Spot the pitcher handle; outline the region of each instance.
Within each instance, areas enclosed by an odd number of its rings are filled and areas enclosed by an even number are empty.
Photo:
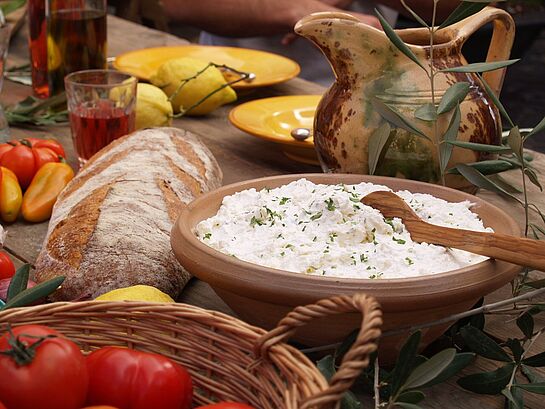
[[[515,24],[513,19],[510,14],[503,10],[493,7],[486,7],[481,11],[447,28],[453,29],[457,31],[457,37],[461,47],[471,35],[481,27],[489,22],[493,22],[493,35],[488,50],[486,62],[492,62],[506,60],[509,58],[515,35]],[[497,96],[499,95],[503,84],[506,68],[496,70],[483,73],[483,77]]]

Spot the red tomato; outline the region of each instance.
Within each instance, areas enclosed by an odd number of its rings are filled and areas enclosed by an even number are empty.
[[[12,278],[15,273],[15,267],[12,260],[11,259],[8,254],[2,251],[0,251],[0,281],[1,279]]]
[[[13,351],[12,345],[15,341],[26,349],[26,354],[18,354],[14,351],[11,356],[0,354],[0,374],[5,381],[0,382],[0,399],[9,409],[80,409],[84,404],[87,390],[88,378],[85,358],[76,344],[66,338],[58,332],[45,326],[33,325],[24,325],[13,329],[12,334],[6,333],[0,339],[0,351],[5,352]],[[35,356],[29,360],[24,356],[34,349]],[[41,341],[35,337],[49,337]]]
[[[192,399],[192,385],[191,378],[186,369],[164,356],[124,348],[106,347],[93,352],[87,356],[87,361],[89,376],[89,387],[87,401],[87,405],[109,405],[122,409],[190,409]]]
[[[241,403],[229,402],[222,402],[218,403],[204,406],[200,406],[195,409],[254,409],[254,408],[246,404]]]
[[[0,145],[0,165],[12,170],[16,175],[21,186],[24,190],[30,183],[34,175],[44,163],[53,162],[58,162],[61,158],[65,158],[65,152],[61,144],[54,140],[43,140],[35,138],[27,138],[20,141],[10,141]]]
[[[7,409],[3,403],[1,401],[0,404],[0,409]]]

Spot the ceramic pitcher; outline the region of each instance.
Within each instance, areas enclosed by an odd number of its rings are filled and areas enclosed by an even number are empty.
[[[323,171],[368,174],[368,143],[370,135],[386,121],[377,106],[377,100],[387,104],[407,117],[430,139],[436,134],[443,135],[454,112],[442,114],[437,121],[438,133],[433,132],[431,123],[413,118],[416,108],[432,101],[430,81],[424,71],[395,47],[382,31],[364,24],[350,14],[325,12],[308,15],[297,23],[294,31],[315,43],[328,58],[337,79],[324,95],[317,109],[314,126],[314,142]],[[468,64],[462,54],[462,46],[475,31],[486,23],[493,22],[494,30],[487,57],[488,62],[508,59],[514,38],[514,23],[510,15],[503,10],[487,7],[478,13],[450,26],[437,31],[435,36],[434,63],[435,70]],[[449,87],[456,82],[464,81],[470,83],[470,92],[460,105],[461,119],[457,140],[499,145],[501,139],[501,124],[499,112],[490,99],[476,73],[438,73],[435,80],[436,104]],[[407,178],[435,183],[440,181],[437,146],[432,141],[391,125],[391,143],[377,167],[374,174]],[[430,67],[429,31],[425,28],[397,30],[399,35],[426,68]],[[459,163],[470,163],[490,158],[485,154],[455,147],[447,168]],[[484,73],[483,77],[497,95],[501,91],[505,68]],[[446,181],[449,186],[461,189],[470,189],[470,184],[460,176],[448,175]]]

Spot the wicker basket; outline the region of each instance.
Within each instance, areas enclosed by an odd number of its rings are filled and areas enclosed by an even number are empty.
[[[353,296],[340,296],[297,308],[289,314],[269,333],[230,316],[184,304],[158,304],[134,302],[100,302],[56,303],[26,308],[10,309],[0,312],[0,330],[5,332],[7,325],[40,324],[53,327],[77,343],[84,352],[106,346],[121,346],[162,354],[185,366],[192,374],[195,390],[195,403],[200,405],[222,400],[245,402],[262,409],[287,409],[334,408],[338,406],[341,397],[368,362],[368,357],[376,348],[376,340],[380,336],[381,312],[375,299],[361,294]],[[299,351],[284,343],[300,326],[313,319],[328,315],[358,311],[363,314],[361,331],[353,347],[346,355],[339,370],[329,385],[314,365]]]

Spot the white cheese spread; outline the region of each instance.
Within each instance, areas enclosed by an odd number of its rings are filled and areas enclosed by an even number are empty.
[[[400,218],[386,219],[378,210],[360,203],[362,197],[373,191],[390,189],[385,186],[363,183],[355,185],[317,185],[305,179],[301,179],[277,188],[260,190],[250,189],[225,197],[217,215],[198,223],[195,233],[200,240],[216,250],[248,262],[291,272],[334,277],[377,279],[414,277],[449,271],[486,260],[486,257],[463,251],[430,244],[413,242]],[[404,199],[422,219],[432,224],[478,231],[493,231],[484,227],[482,221],[470,210],[471,202],[451,203],[430,195],[398,191],[398,195]]]

